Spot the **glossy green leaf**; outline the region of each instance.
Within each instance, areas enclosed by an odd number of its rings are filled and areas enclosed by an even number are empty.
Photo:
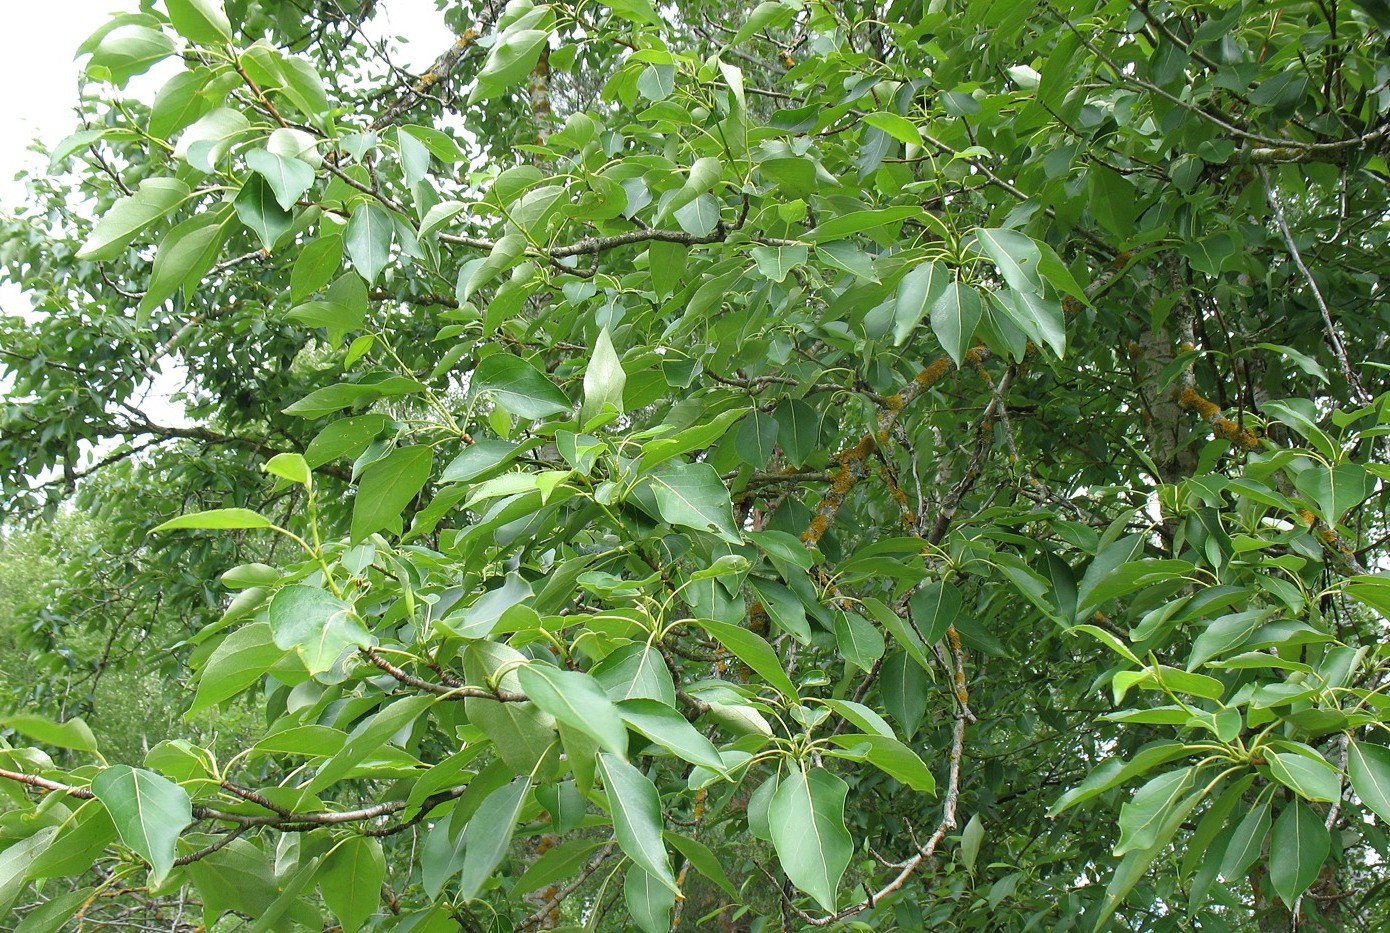
[[[509,848],[522,807],[531,788],[530,780],[523,777],[495,790],[484,799],[464,830],[463,837],[464,850],[459,887],[460,896],[468,900],[478,895]]]
[[[618,713],[626,725],[654,743],[686,761],[719,772],[724,772],[724,762],[715,746],[671,706],[653,699],[625,699],[618,703]]]
[[[1390,749],[1372,743],[1353,741],[1348,744],[1347,773],[1352,787],[1364,805],[1372,810],[1380,819],[1390,821]]]
[[[560,670],[552,666],[536,663],[518,669],[517,675],[521,688],[538,707],[558,720],[591,737],[611,755],[621,757],[627,755],[627,732],[617,708],[596,680],[583,672]]]
[[[703,462],[668,464],[650,475],[648,480],[662,518],[674,525],[711,533],[733,544],[741,543],[742,539],[734,525],[729,492],[712,465]]]
[[[225,11],[217,0],[166,0],[166,5],[173,27],[185,38],[203,44],[211,44],[232,40],[231,26]]]
[[[293,221],[291,213],[278,202],[275,191],[263,175],[255,174],[248,177],[233,203],[237,214],[243,224],[255,234],[264,250],[270,251],[291,228]]]

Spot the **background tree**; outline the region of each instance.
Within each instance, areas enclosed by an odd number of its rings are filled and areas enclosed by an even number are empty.
[[[56,149],[31,207],[5,220],[0,258],[43,315],[0,323],[0,360],[14,385],[0,418],[0,478],[14,521],[62,515],[90,536],[84,561],[46,544],[62,570],[23,649],[164,686],[186,675],[189,716],[146,751],[86,725],[106,718],[94,690],[75,711],[48,663],[0,751],[0,899],[33,931],[110,918],[162,928],[321,928],[413,930],[674,927],[1126,928],[1366,926],[1379,920],[1390,806],[1385,714],[1384,332],[1388,20],[1380,3],[759,3],[447,3],[451,38],[424,74],[406,75],[359,28],[381,5],[148,0],[88,40],[85,126]],[[163,366],[184,371],[188,425],[158,419],[141,400]],[[147,107],[121,89],[159,62],[182,65]]]

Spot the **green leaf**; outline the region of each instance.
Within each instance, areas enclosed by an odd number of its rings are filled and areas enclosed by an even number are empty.
[[[1263,801],[1245,815],[1237,826],[1227,846],[1220,869],[1220,877],[1229,884],[1242,880],[1248,868],[1260,857],[1271,823],[1268,801]]]
[[[1273,752],[1266,756],[1271,774],[1280,782],[1306,799],[1331,803],[1341,798],[1341,775],[1336,768],[1321,758],[1314,759],[1301,754]]]
[[[215,263],[223,239],[225,214],[219,211],[198,215],[175,226],[163,239],[155,258],[146,292],[139,305],[137,324],[144,324],[148,319],[148,314],[181,288],[192,290]]]
[[[961,614],[963,599],[959,589],[948,580],[925,585],[915,592],[909,602],[909,610],[913,624],[925,643],[934,644],[944,637],[947,630]]]
[[[478,896],[509,848],[521,810],[531,786],[529,778],[522,778],[513,781],[491,792],[482,802],[464,830],[463,837],[464,852],[461,871],[459,896],[467,901]]]
[[[97,754],[98,750],[97,739],[82,717],[73,717],[62,722],[57,722],[41,715],[29,713],[13,713],[5,716],[0,716],[0,728],[9,728],[46,745]]]
[[[374,283],[389,262],[391,246],[395,236],[395,226],[390,213],[375,201],[361,203],[353,212],[344,237],[346,251],[354,267],[370,285]]]
[[[312,186],[315,177],[313,168],[299,159],[278,155],[263,149],[255,149],[245,155],[248,166],[264,178],[274,194],[277,203],[286,212],[291,211],[300,196]]]
[[[808,259],[808,247],[803,245],[793,246],[762,246],[754,247],[749,251],[764,279],[780,284],[784,282],[793,269],[804,266]]]
[[[897,114],[886,112],[876,112],[865,114],[862,119],[864,123],[879,129],[901,142],[921,146],[925,144],[920,131],[912,122]]]
[[[493,398],[498,405],[516,415],[534,420],[572,410],[572,404],[567,396],[539,369],[524,359],[504,353],[496,353],[484,359],[473,372],[469,389],[470,400],[485,393]]]
[[[639,770],[616,755],[601,751],[597,756],[597,764],[605,789],[619,847],[634,862],[672,892],[680,894],[663,844],[661,803],[659,794],[649,778]]]
[[[255,918],[263,915],[276,900],[279,894],[270,859],[266,853],[244,839],[237,839],[215,852],[188,865],[185,869],[202,899],[204,924],[210,927],[230,909]],[[185,846],[191,841],[185,836]]]
[[[351,530],[351,539],[356,542],[381,529],[397,527],[402,512],[415,498],[429,479],[433,460],[433,449],[426,445],[400,447],[364,470],[354,502]]]
[[[589,736],[610,754],[621,757],[627,755],[627,731],[616,707],[602,687],[592,676],[581,672],[561,670],[550,665],[535,663],[519,668],[517,675],[521,688],[535,705],[559,721]]]
[[[586,424],[610,405],[620,414],[624,412],[623,393],[627,378],[620,358],[614,348],[608,329],[602,328],[594,342],[589,363],[585,371],[583,382],[584,390],[584,399],[581,412],[581,422]]]
[[[123,88],[131,77],[144,73],[156,64],[176,52],[174,41],[162,32],[142,25],[126,24],[117,27],[106,34],[93,52],[86,68],[87,74],[99,80],[104,80]]]
[[[978,813],[972,815],[962,831],[961,838],[961,855],[963,863],[971,874],[975,874],[975,866],[985,836],[985,832]]]
[[[386,875],[386,864],[381,844],[377,839],[355,835],[346,838],[324,859],[317,876],[318,886],[325,903],[337,919],[344,933],[356,933],[377,910],[381,901],[382,885]]]
[[[262,466],[265,471],[293,483],[307,486],[311,485],[311,475],[310,468],[303,455],[296,453],[280,453],[273,457]]]
[[[743,462],[757,469],[763,469],[771,459],[775,451],[779,430],[778,422],[771,415],[755,410],[748,415],[742,422],[735,438],[735,448]]]
[[[285,586],[272,597],[268,611],[268,619],[275,643],[281,649],[298,653],[310,675],[327,672],[350,647],[368,647],[376,642],[352,606],[325,590],[301,584]]]
[[[97,896],[96,889],[88,887],[55,894],[40,906],[30,911],[14,929],[14,933],[58,933],[62,930],[71,928],[67,923],[82,905]],[[23,851],[16,853],[16,862],[20,864],[27,853]],[[0,894],[1,901],[4,894]]]
[[[290,295],[291,301],[298,302],[327,285],[341,266],[341,262],[344,252],[343,237],[337,234],[322,235],[305,246],[296,260],[292,269]]]
[[[7,912],[27,883],[31,867],[37,858],[41,857],[50,846],[59,830],[57,826],[45,826],[0,850],[0,912]]]
[[[1356,464],[1344,463],[1331,468],[1315,464],[1297,474],[1294,485],[1305,497],[1311,500],[1320,517],[1331,526],[1337,524],[1346,513],[1366,499],[1376,487],[1376,479],[1363,467]]]
[[[380,374],[381,378],[369,378],[357,383],[341,383],[316,390],[283,410],[287,414],[308,418],[315,418],[347,408],[364,405],[382,398],[419,393],[426,388],[423,384],[404,376]]]
[[[630,864],[627,870],[624,881],[624,899],[633,923],[645,933],[668,933],[671,929],[671,915],[676,899],[675,893],[662,882],[637,864]]]
[[[996,228],[981,228],[974,231],[974,244],[980,252],[992,260],[1011,289],[1016,292],[1028,294],[1040,294],[1042,281],[1039,272],[1041,253],[1031,238],[1016,230]]]
[[[263,622],[256,622],[237,630],[221,642],[205,662],[198,676],[198,689],[188,713],[192,714],[208,708],[242,692],[257,682],[288,653],[288,649],[279,647],[275,642],[273,633],[269,625]]]
[[[491,50],[482,70],[478,73],[477,82],[468,99],[469,104],[481,103],[505,92],[531,73],[548,41],[550,33],[544,29],[508,29]]]
[[[1120,837],[1114,851],[1115,856],[1122,856],[1131,851],[1148,849],[1155,845],[1160,831],[1196,776],[1193,767],[1163,773],[1149,780],[1135,793],[1133,798],[1122,806],[1119,818]]]
[[[181,35],[191,41],[207,45],[232,40],[231,26],[226,13],[216,0],[166,0],[165,5],[174,28]]]
[[[690,528],[711,533],[732,544],[742,544],[742,539],[735,528],[729,493],[715,468],[707,462],[666,464],[658,471],[649,474],[648,480],[662,518],[672,525]]]
[[[830,737],[831,741],[841,749],[852,750],[867,748],[864,758],[885,773],[918,792],[934,794],[936,790],[935,778],[923,760],[905,744],[893,737],[876,734],[841,733]]]
[[[144,180],[134,194],[122,198],[103,213],[90,234],[78,251],[77,258],[98,261],[118,258],[139,232],[177,209],[189,197],[189,187],[176,178],[150,178]]]
[[[770,644],[759,635],[740,626],[708,619],[698,619],[694,622],[706,630],[737,658],[751,669],[767,683],[788,698],[796,698],[797,690],[785,671],[782,661]]]
[[[1323,822],[1308,806],[1300,801],[1294,801],[1286,806],[1274,824],[1270,841],[1269,867],[1270,879],[1276,893],[1289,907],[1316,880],[1330,851],[1330,835]]]
[[[648,739],[686,761],[722,773],[725,769],[724,761],[714,745],[671,706],[653,699],[627,699],[617,704],[619,715],[628,726]]]
[[[1363,804],[1383,820],[1390,822],[1390,749],[1373,743],[1353,741],[1349,743],[1347,771],[1350,783]]]
[[[152,529],[152,533],[170,530],[191,529],[251,529],[272,527],[271,521],[253,510],[241,508],[225,508],[186,514],[170,520]]]
[[[932,308],[940,302],[952,284],[949,272],[944,265],[929,260],[916,266],[902,278],[896,292],[894,310],[893,343],[897,346],[903,345]],[[947,341],[940,328],[933,324],[942,345],[947,347]]]
[[[256,234],[263,248],[268,251],[272,250],[281,237],[288,233],[294,223],[291,213],[280,205],[269,182],[259,173],[248,177],[233,203],[238,216],[246,227]]]
[[[827,912],[835,912],[839,884],[853,852],[853,844],[844,820],[844,807],[849,785],[823,768],[806,769],[798,766],[777,787],[769,806],[769,819],[772,841],[783,869],[791,882],[814,899]]]
[[[192,822],[191,802],[183,788],[152,772],[133,768],[127,765],[115,765],[105,769],[92,780],[91,790],[107,809],[123,843],[151,864],[152,882],[156,887],[173,867],[176,842],[183,829]]]
[[[695,839],[672,831],[666,831],[663,835],[664,839],[683,856],[702,874],[716,884],[735,901],[739,901],[739,895],[713,851],[707,846]]]
[[[838,647],[842,657],[866,672],[870,670],[875,662],[884,655],[885,641],[883,634],[869,621],[856,613],[845,611],[836,611],[834,615],[834,628]]]
[[[832,218],[819,224],[809,236],[810,241],[817,244],[843,239],[853,234],[882,228],[922,214],[922,208],[915,206],[898,206],[880,209],[856,211]]]

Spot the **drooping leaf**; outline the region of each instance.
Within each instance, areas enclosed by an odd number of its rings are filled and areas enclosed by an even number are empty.
[[[826,912],[834,912],[837,907],[839,884],[852,855],[853,843],[845,824],[844,807],[849,785],[823,768],[795,768],[778,786],[769,805],[769,818],[772,841],[783,869],[793,884],[813,898]]]
[[[92,780],[91,789],[109,813],[122,841],[150,864],[156,884],[173,868],[177,838],[193,819],[190,800],[183,788],[152,772],[121,765],[114,765],[105,769]]]
[[[623,852],[635,863],[672,892],[679,893],[662,837],[662,820],[660,796],[649,778],[635,767],[616,755],[601,751],[597,757],[597,767],[603,781],[618,843]]]

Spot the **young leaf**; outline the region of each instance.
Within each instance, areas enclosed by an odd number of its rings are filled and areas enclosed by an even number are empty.
[[[584,397],[580,421],[586,424],[610,405],[620,414],[624,411],[623,392],[627,378],[620,358],[614,348],[608,329],[603,328],[594,342],[590,360],[583,379]]]

